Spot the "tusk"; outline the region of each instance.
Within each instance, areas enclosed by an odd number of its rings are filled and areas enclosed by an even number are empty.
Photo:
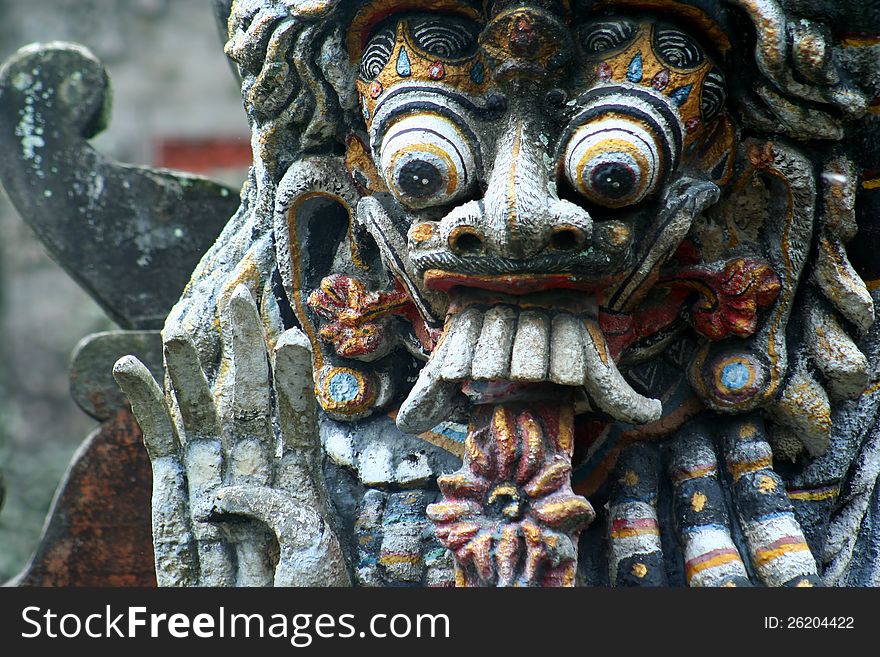
[[[429,430],[449,417],[456,405],[456,399],[460,394],[460,382],[444,381],[440,375],[446,357],[450,350],[450,342],[445,334],[432,354],[428,362],[422,369],[414,386],[398,411],[396,422],[398,428],[407,433],[418,434]],[[446,333],[452,331],[451,326]]]
[[[620,373],[610,355],[607,345],[599,327],[593,320],[585,319],[581,329],[581,334],[584,341],[584,354],[586,369],[583,385],[597,406],[602,410],[618,420],[636,424],[643,424],[659,420],[662,414],[662,405],[660,401],[642,396],[629,385]]]

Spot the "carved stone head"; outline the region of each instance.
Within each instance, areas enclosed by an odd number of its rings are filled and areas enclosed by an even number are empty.
[[[773,0],[478,1],[446,0],[360,2],[239,0],[232,4],[226,53],[238,63],[257,156],[240,212],[195,275],[192,291],[168,321],[201,330],[203,358],[216,349],[204,314],[237,284],[246,282],[260,300],[269,336],[298,325],[312,343],[315,395],[327,418],[323,431],[336,436],[345,422],[363,435],[453,437],[476,484],[439,480],[447,500],[478,499],[484,511],[500,499],[493,527],[521,522],[528,483],[502,468],[504,427],[518,426],[510,458],[529,474],[527,409],[538,409],[540,434],[557,445],[537,458],[546,468],[558,456],[568,463],[564,483],[541,494],[569,496],[565,514],[540,521],[573,542],[593,516],[572,493],[609,495],[608,473],[629,463],[637,479],[650,469],[629,446],[694,436],[693,419],[717,413],[779,458],[820,457],[829,446],[835,404],[862,391],[868,382],[867,363],[855,340],[873,324],[873,300],[843,249],[856,230],[855,201],[863,144],[844,136],[867,111],[877,73],[841,41],[835,12],[814,10],[808,18]],[[477,539],[456,543],[454,524],[475,516],[436,508],[427,512],[459,558],[463,581],[512,581],[513,575],[480,570]],[[783,566],[761,577],[782,581]],[[747,458],[730,446],[726,459]]]

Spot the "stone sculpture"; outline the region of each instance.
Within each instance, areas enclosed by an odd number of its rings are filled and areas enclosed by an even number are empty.
[[[589,585],[791,586],[880,584],[877,333],[874,327],[875,217],[880,208],[880,159],[880,7],[818,0],[393,1],[237,0],[217,6],[228,22],[227,55],[237,64],[253,136],[254,162],[239,209],[201,262],[164,327],[165,391],[136,358],[120,359],[114,371],[142,427],[153,467],[153,528],[157,574],[160,585],[301,585],[556,586]]]

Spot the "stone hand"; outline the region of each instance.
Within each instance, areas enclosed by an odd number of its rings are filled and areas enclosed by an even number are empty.
[[[281,335],[269,358],[256,304],[246,287],[239,285],[219,313],[224,352],[216,381],[210,386],[190,336],[166,327],[164,343],[168,388],[167,397],[142,363],[130,355],[117,362],[113,374],[128,398],[140,424],[153,468],[153,535],[158,583],[167,586],[349,585],[348,570],[335,532],[320,469],[321,457],[317,416],[312,389],[310,354],[306,338],[295,328]]]

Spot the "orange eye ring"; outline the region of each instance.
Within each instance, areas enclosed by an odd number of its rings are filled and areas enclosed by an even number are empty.
[[[652,131],[643,124],[628,117],[609,115],[597,119],[577,129],[573,134],[566,149],[564,159],[564,171],[569,183],[588,200],[604,207],[617,208],[637,203],[656,190],[662,177],[663,169],[662,152]]]
[[[399,201],[410,207],[419,208],[448,204],[463,197],[472,186],[476,167],[474,154],[468,142],[453,121],[441,115],[421,113],[408,115],[391,125],[382,140],[380,151],[380,169],[389,189]]]

